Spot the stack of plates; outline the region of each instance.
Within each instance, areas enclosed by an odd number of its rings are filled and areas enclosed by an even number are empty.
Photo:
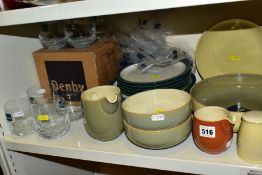
[[[141,69],[138,68],[138,64],[134,64],[127,67],[121,71],[118,80],[117,85],[121,90],[122,94],[129,96],[133,95],[137,93],[149,90],[156,89],[177,89],[184,90],[189,92],[191,88],[196,82],[196,77],[191,72],[191,68],[189,60],[185,59],[180,62],[164,67],[153,67],[146,72],[144,74]]]

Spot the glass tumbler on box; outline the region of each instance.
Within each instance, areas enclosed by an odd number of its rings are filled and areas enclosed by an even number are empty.
[[[34,123],[30,109],[30,106],[27,98],[25,97],[20,97],[18,98],[17,98],[9,100],[4,104],[4,108],[7,121],[9,128],[11,132],[12,133],[19,136],[25,136],[34,133]]]
[[[55,49],[60,49],[66,47],[67,43],[67,41],[64,35],[65,34],[58,33],[60,32],[53,31],[50,29],[48,24],[42,24],[41,27],[41,31],[38,36],[41,44],[43,48],[57,50]]]
[[[41,97],[35,99],[32,105],[33,115],[35,121],[37,134],[41,136],[48,139],[54,139],[58,137],[63,136],[69,130],[70,126],[70,121],[69,117],[68,112],[65,106],[65,102],[63,98],[59,97]]]
[[[65,31],[65,35],[70,46],[71,46],[74,48],[86,48],[88,47],[96,41],[96,27],[93,23],[93,25],[83,25],[72,23],[74,24],[67,24],[66,27]]]

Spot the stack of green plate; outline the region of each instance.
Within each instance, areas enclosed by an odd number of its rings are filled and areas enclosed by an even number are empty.
[[[141,69],[138,68],[138,64],[134,64],[127,67],[121,71],[118,80],[117,85],[121,90],[122,94],[129,96],[141,92],[148,90],[157,89],[177,89],[184,90],[189,92],[191,88],[195,83],[196,79],[195,75],[191,73],[191,68],[189,60],[185,59],[180,62],[164,67],[153,67],[146,72],[143,73]]]

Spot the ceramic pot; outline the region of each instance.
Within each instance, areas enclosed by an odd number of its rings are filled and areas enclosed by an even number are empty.
[[[89,89],[82,93],[81,98],[82,103],[83,107],[83,111],[85,120],[84,125],[87,132],[90,136],[98,140],[105,141],[113,140],[120,135],[123,131],[122,108],[121,110],[122,97],[119,88],[114,86],[100,86]]]
[[[198,110],[194,113],[193,126],[193,138],[195,143],[199,149],[210,154],[218,154],[223,152],[228,149],[232,142],[233,132],[233,127],[236,121],[235,119],[236,117],[232,115],[225,109],[220,107],[214,106],[210,106],[208,107],[202,108]]]
[[[192,100],[192,105],[193,111],[208,106],[219,106],[225,108],[233,114],[231,115],[237,116],[236,120],[238,120],[237,124],[234,127],[234,132],[238,131],[240,125],[241,117],[246,111],[255,110],[262,110],[262,95],[261,91],[262,87],[262,75],[246,74],[228,74],[226,75],[221,75],[208,78],[199,82],[193,86],[191,90]]]
[[[242,120],[237,138],[237,152],[241,159],[253,163],[262,163],[262,138],[260,135],[262,132],[262,111],[249,111],[251,112],[247,112],[242,116]]]

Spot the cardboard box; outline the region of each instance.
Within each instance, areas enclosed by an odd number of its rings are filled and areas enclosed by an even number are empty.
[[[70,48],[55,50],[41,49],[33,53],[33,56],[38,74],[41,86],[46,89],[48,93],[56,88],[60,91],[74,91],[85,90],[92,87],[101,85],[112,84],[118,73],[119,69],[119,64],[121,57],[121,53],[120,49],[118,45],[114,40],[107,39],[105,40],[101,40],[95,43],[91,46],[87,48],[83,49],[78,49]]]

